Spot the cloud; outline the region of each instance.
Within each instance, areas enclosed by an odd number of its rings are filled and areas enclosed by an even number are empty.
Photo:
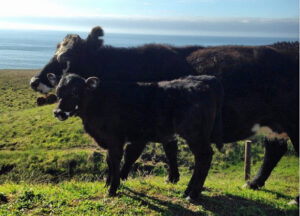
[[[185,3],[183,4],[188,3],[213,3],[217,1],[215,0],[178,0],[175,2],[180,3]]]
[[[277,19],[255,18],[190,18],[186,17],[166,18],[156,17],[156,18],[136,16],[119,16],[109,15],[105,16],[99,16],[55,17],[1,17],[0,28],[10,24],[12,29],[15,22],[20,27],[21,25],[38,28],[44,26],[44,29],[48,28],[51,29],[55,28],[67,30],[72,29],[76,31],[89,31],[93,26],[100,25],[107,32],[131,33],[158,34],[192,35],[232,36],[251,36],[274,37],[289,37],[298,38],[299,34],[299,23],[298,19],[288,18],[290,19]]]

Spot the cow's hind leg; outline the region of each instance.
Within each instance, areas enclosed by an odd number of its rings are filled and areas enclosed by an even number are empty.
[[[177,139],[175,138],[173,139],[162,143],[168,161],[169,167],[169,171],[168,182],[175,183],[179,181],[180,173],[179,175],[177,160],[177,150],[178,152]]]
[[[247,183],[249,187],[253,189],[257,189],[263,186],[264,186],[265,182],[268,178],[275,167],[287,150],[287,141],[282,139],[281,140],[275,139],[273,140],[265,140],[265,153],[263,163],[260,169],[256,175],[253,180]]]
[[[127,179],[129,173],[132,166],[141,154],[144,148],[145,148],[146,142],[134,142],[126,146],[124,158],[124,164],[122,168],[120,177],[123,180]]]
[[[287,130],[288,136],[289,136],[292,143],[295,151],[296,151],[296,152],[299,157],[299,126],[294,126],[296,127],[291,127],[291,129],[288,128]]]
[[[190,145],[191,150],[194,155],[195,161],[195,166],[193,174],[184,195],[189,197],[194,200],[196,200],[200,194],[203,188],[204,183],[206,178],[211,164],[213,153],[213,151],[211,147],[209,142],[202,142],[200,146],[198,143],[198,146],[194,145]]]

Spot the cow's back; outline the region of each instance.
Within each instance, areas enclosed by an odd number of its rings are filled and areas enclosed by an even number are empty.
[[[89,118],[85,122],[91,122],[99,124],[93,128],[100,128],[101,134],[105,130],[117,132],[118,130],[118,135],[129,140],[141,140],[162,141],[158,138],[164,135],[171,135],[175,133],[177,128],[182,127],[182,123],[188,123],[191,119],[200,123],[204,116],[212,116],[208,121],[214,121],[216,113],[221,109],[222,89],[221,85],[214,77],[208,76],[202,76],[196,77],[191,76],[182,79],[157,83],[144,83],[102,82],[98,90],[92,94],[85,96],[87,105],[84,118]],[[215,122],[208,122],[212,125]]]
[[[226,142],[230,142],[246,138],[253,134],[252,127],[257,123],[272,127],[272,125],[281,125],[282,130],[286,130],[285,122],[295,121],[294,125],[297,127],[299,104],[299,81],[299,51],[294,48],[278,48],[270,46],[249,47],[235,46],[225,46],[223,47],[215,47],[199,50],[193,53],[188,57],[188,61],[197,72],[201,74],[209,74],[217,76],[223,84],[225,93],[223,110],[224,136]]]

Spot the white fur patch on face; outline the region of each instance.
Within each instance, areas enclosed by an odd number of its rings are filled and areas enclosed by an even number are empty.
[[[35,80],[39,79],[36,77],[32,77],[30,80],[30,86]]]
[[[64,113],[68,118],[70,116],[70,112],[64,112]]]
[[[70,67],[70,61],[67,61],[67,65],[65,69],[63,69],[63,75],[65,75],[68,71]]]
[[[36,90],[44,94],[45,94],[51,91],[53,89],[49,87],[48,86],[40,82]]]

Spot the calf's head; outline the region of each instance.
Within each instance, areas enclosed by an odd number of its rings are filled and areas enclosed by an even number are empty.
[[[85,79],[75,74],[68,74],[61,79],[56,90],[56,94],[58,98],[58,106],[54,110],[54,116],[62,121],[67,119],[69,117],[75,115],[80,111],[81,101],[83,95],[85,91],[93,91],[98,87],[99,83],[99,79],[96,77],[92,77]]]
[[[98,26],[94,27],[88,36],[85,40],[81,39],[79,35],[70,34],[65,37],[63,41],[58,44],[54,55],[52,58],[36,76],[32,77],[30,81],[30,85],[32,88],[34,90],[45,94],[51,91],[58,83],[62,76],[70,71],[77,74],[81,74],[76,70],[81,70],[81,66],[84,65],[87,60],[87,54],[93,52],[93,50],[97,50],[103,44],[103,40],[98,38],[104,35],[102,28]],[[51,75],[54,74],[55,76]]]

